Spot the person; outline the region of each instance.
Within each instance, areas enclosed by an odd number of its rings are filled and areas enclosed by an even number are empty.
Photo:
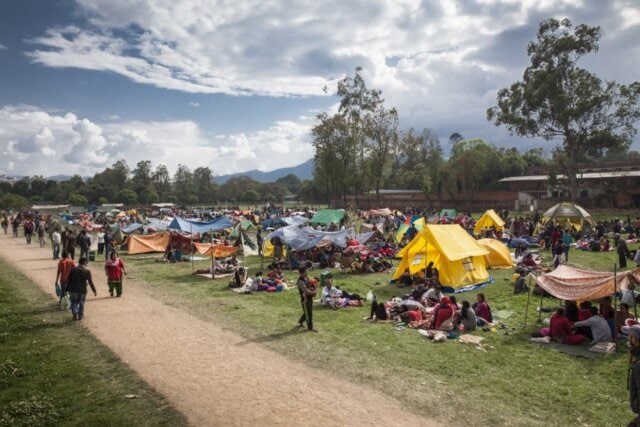
[[[65,238],[65,250],[68,252],[71,259],[75,259],[76,238],[75,234],[72,230],[68,229],[66,233]]]
[[[463,329],[466,332],[475,331],[477,324],[477,319],[475,313],[471,308],[469,301],[465,300],[462,303],[462,307],[460,311],[460,316],[462,321]]]
[[[5,215],[2,220],[1,225],[5,235],[7,234],[9,223],[8,217]]]
[[[87,259],[83,257],[79,259],[79,265],[70,270],[67,290],[70,296],[71,308],[73,320],[82,320],[84,317],[84,307],[87,291],[87,285],[89,285],[93,292],[94,296],[97,296],[97,292],[94,284],[92,280],[91,272],[87,267]]]
[[[561,257],[564,251],[560,240],[558,240],[553,243],[551,250],[552,250],[553,260],[554,269],[556,269],[561,263]]]
[[[565,310],[560,306],[550,318],[550,334],[552,339],[557,342],[570,345],[580,345],[585,339],[584,335],[573,334],[571,321],[565,316]]]
[[[105,254],[105,261],[109,258],[111,251],[112,253],[114,236],[112,233],[108,228],[104,235],[105,247],[104,246]]]
[[[58,263],[57,273],[56,276],[55,283],[61,287],[61,293],[59,299],[59,306],[61,305],[63,297],[64,297],[67,291],[67,285],[70,271],[75,267],[75,263],[69,256],[68,252],[64,251],[62,253],[62,259]]]
[[[628,284],[627,288],[623,289],[622,292],[621,302],[626,303],[629,307],[633,307],[635,306],[635,302],[636,294],[634,290],[635,290],[635,285],[631,283],[629,284]]]
[[[585,320],[576,322],[573,327],[577,328],[584,327],[584,326],[589,327],[592,337],[592,345],[601,342],[610,342],[612,338],[611,330],[608,323],[603,317],[599,315],[597,307],[591,307],[590,310],[591,317]]]
[[[413,285],[412,275],[411,274],[409,268],[406,268],[401,276],[400,275],[399,282],[399,287],[409,287]]]
[[[412,223],[411,225],[406,231],[404,235],[408,242],[412,242],[411,241],[418,233],[418,231],[415,225],[415,223]]]
[[[45,245],[45,226],[44,222],[40,222],[38,225],[37,230],[37,234],[40,247],[43,248]]]
[[[53,259],[55,260],[59,259],[60,255],[61,241],[61,236],[58,228],[55,228],[51,235],[51,239],[53,251]]]
[[[306,321],[308,331],[317,332],[317,331],[313,326],[313,299],[316,294],[316,290],[310,284],[308,277],[307,271],[305,267],[301,267],[299,270],[299,277],[297,283],[297,285],[301,299],[301,303],[303,312],[297,324],[302,327]]]
[[[258,249],[258,256],[262,256],[263,247],[264,241],[263,237],[261,233],[261,229],[259,228],[258,228],[256,236],[256,240]]]
[[[616,247],[619,261],[619,264],[620,268],[626,268],[627,266],[627,258],[630,257],[630,252],[626,243],[625,239],[621,238],[619,238],[618,242]]]
[[[332,278],[326,278],[324,281],[325,285],[322,290],[320,304],[325,305],[333,309],[339,308],[340,304],[340,298],[342,298],[342,291],[334,287],[333,286]]]
[[[97,233],[97,245],[98,243],[97,254],[101,256],[104,252],[105,246],[105,233],[101,230],[100,229]]]
[[[574,301],[570,300],[566,300],[564,304],[565,315],[569,320],[570,322],[574,323],[581,319],[579,317],[579,311],[578,304]]]
[[[630,306],[625,303],[621,303],[615,317],[616,321],[616,334],[622,334],[622,329],[626,324],[626,319],[635,319],[634,315],[630,313]]]
[[[12,223],[12,237],[17,238],[18,236],[19,227],[20,223],[20,219],[18,215],[17,215],[13,218]]]
[[[27,244],[31,244],[32,237],[34,230],[34,226],[33,222],[29,219],[24,222],[23,227],[24,231],[24,235]]]
[[[432,320],[434,329],[449,331],[453,330],[453,317],[455,312],[452,308],[451,302],[448,297],[443,297],[438,304],[433,312]]]
[[[477,301],[472,307],[476,315],[477,319],[477,325],[481,326],[485,324],[491,324],[493,321],[490,305],[486,301],[485,296],[482,292],[477,295]]]
[[[516,280],[514,286],[514,294],[524,293],[529,291],[529,289],[526,283],[525,272],[522,268],[519,272],[519,276]]]
[[[77,245],[80,249],[80,257],[89,259],[89,252],[91,244],[91,239],[87,233],[86,229],[82,229],[77,238]]]
[[[629,343],[630,347],[630,356],[632,361],[630,369],[629,381],[628,385],[631,410],[638,416],[627,425],[630,427],[632,426],[637,427],[640,423],[640,335],[635,334],[632,336],[630,335]]]
[[[601,301],[599,305],[599,313],[608,323],[611,330],[612,334],[615,334],[615,324],[614,320],[615,316],[615,310],[612,305],[612,301],[611,297],[604,297]]]
[[[572,237],[568,230],[564,230],[562,237],[562,246],[564,254],[565,259],[565,263],[568,262],[568,256],[570,248],[573,242]]]
[[[118,257],[116,252],[112,251],[109,258],[104,265],[110,296],[113,297],[115,292],[117,297],[121,297],[122,295],[123,274],[127,275],[122,260]]]

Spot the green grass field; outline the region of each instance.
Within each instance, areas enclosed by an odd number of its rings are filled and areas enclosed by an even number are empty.
[[[451,424],[510,425],[615,426],[624,424],[634,416],[629,409],[626,385],[628,357],[624,345],[614,354],[600,355],[595,359],[581,359],[552,351],[527,341],[531,332],[536,330],[538,315],[535,310],[541,300],[532,297],[527,326],[523,327],[527,295],[513,295],[510,281],[512,270],[492,271],[495,283],[483,289],[493,310],[511,310],[514,314],[505,322],[510,329],[507,336],[503,331],[474,333],[485,338],[485,351],[453,341],[439,345],[424,339],[413,329],[396,330],[392,324],[375,324],[361,319],[368,314],[368,307],[333,311],[316,306],[313,317],[321,334],[307,334],[294,327],[300,310],[297,290],[271,294],[238,295],[227,288],[229,279],[208,280],[191,275],[192,267],[190,263],[172,264],[157,263],[148,258],[124,258],[131,276],[169,304],[184,308],[209,321],[217,323],[290,358],[377,389],[402,401],[410,411]],[[344,289],[364,295],[371,289],[381,300],[399,294],[403,290],[387,283],[391,274],[353,275],[334,272],[334,282]],[[571,250],[570,264],[594,270],[612,270],[615,259],[614,253],[589,253]],[[253,275],[260,266],[259,258],[253,257],[244,260]],[[458,301],[476,299],[474,292],[459,296]],[[557,300],[544,299],[543,306],[557,306]],[[194,266],[204,268],[209,264],[202,260]],[[295,279],[295,273],[288,273],[288,279]]]
[[[57,304],[25,277],[0,260],[0,426],[43,426],[56,425],[75,426],[108,425],[173,426],[186,425],[186,420],[124,365],[120,359],[90,335],[86,329],[70,321],[70,315],[57,309]],[[137,398],[125,398],[133,394]]]

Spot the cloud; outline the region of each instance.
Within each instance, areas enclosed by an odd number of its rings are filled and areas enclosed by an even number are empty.
[[[204,0],[179,1],[161,0],[77,0],[79,15],[87,18],[74,26],[50,28],[43,35],[30,40],[34,48],[27,54],[36,63],[55,68],[69,67],[116,73],[138,83],[189,93],[282,96],[322,96],[325,85],[332,91],[338,79],[351,74],[356,66],[364,66],[368,86],[381,89],[389,106],[397,107],[403,127],[431,127],[439,129],[445,136],[455,131],[479,132],[473,136],[496,137],[498,143],[510,140],[504,130],[497,131],[485,119],[485,110],[496,103],[496,91],[519,79],[528,63],[525,46],[534,36],[541,19],[570,17],[575,24],[601,25],[605,33],[599,53],[585,59],[584,64],[606,79],[627,82],[637,79],[634,73],[640,66],[640,14],[636,0],[601,1],[597,0],[450,1],[432,0],[331,1],[311,2]],[[229,140],[234,144],[249,136],[240,133]]]
[[[1,43],[0,44],[0,50],[4,50],[8,48],[7,47]]]
[[[150,160],[153,165],[164,164],[173,172],[180,163],[192,168],[209,167],[218,175],[256,169],[269,170],[281,167],[293,166],[305,161],[314,155],[309,139],[310,120],[277,122],[265,129],[253,132],[212,135],[205,132],[194,121],[140,121],[96,123],[86,118],[80,118],[73,114],[58,115],[46,112],[31,106],[5,106],[0,109],[0,146],[6,147],[0,157],[0,170],[11,170],[15,173],[26,175],[39,175],[72,174],[91,175],[124,158],[132,169],[140,160]]]
[[[195,108],[200,107],[200,103],[193,101],[188,103],[190,104],[189,105]]]

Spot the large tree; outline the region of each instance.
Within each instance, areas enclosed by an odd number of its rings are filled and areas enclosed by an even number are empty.
[[[603,81],[594,74],[577,66],[577,61],[586,54],[598,52],[598,42],[602,35],[601,27],[591,27],[583,24],[573,28],[569,20],[548,19],[540,23],[536,40],[529,43],[527,51],[532,63],[525,69],[522,80],[498,92],[497,105],[487,110],[487,119],[497,125],[504,125],[512,134],[529,137],[540,137],[546,140],[561,140],[561,149],[565,155],[560,165],[562,171],[568,177],[572,200],[576,201],[578,193],[578,175],[580,163],[604,156],[610,151],[627,150],[636,132],[634,125],[640,118],[638,103],[640,95],[640,81],[627,85]]]

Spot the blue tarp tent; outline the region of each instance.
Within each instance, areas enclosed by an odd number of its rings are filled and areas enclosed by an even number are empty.
[[[204,222],[185,219],[181,217],[176,217],[171,223],[168,228],[171,230],[175,230],[192,233],[205,233],[213,231],[219,231],[224,229],[233,228],[233,223],[226,217],[222,217],[213,221],[208,222]]]
[[[139,223],[133,223],[121,228],[121,231],[126,234],[128,234],[132,233],[142,227],[143,227],[143,225]]]

